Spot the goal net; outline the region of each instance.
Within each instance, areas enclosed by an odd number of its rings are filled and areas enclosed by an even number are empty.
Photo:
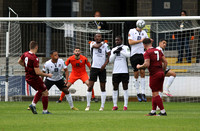
[[[91,62],[90,47],[89,43],[94,40],[94,35],[97,33],[101,33],[105,42],[112,48],[116,45],[114,40],[115,36],[120,35],[123,37],[123,43],[128,45],[128,32],[130,28],[135,28],[135,24],[138,19],[144,19],[146,23],[144,30],[147,31],[148,36],[154,40],[153,47],[158,46],[159,40],[164,39],[168,42],[164,52],[168,62],[168,67],[172,71],[176,73],[176,77],[169,89],[173,97],[162,96],[165,101],[185,101],[195,102],[200,101],[200,90],[198,86],[200,85],[199,79],[200,75],[199,73],[200,68],[199,59],[200,54],[199,35],[200,30],[198,22],[199,17],[188,19],[177,17],[176,21],[173,17],[161,17],[152,19],[152,17],[146,18],[135,17],[115,18],[110,18],[102,17],[100,18],[89,18],[85,20],[82,18],[68,18],[64,19],[60,18],[50,19],[35,19],[19,20],[21,30],[14,31],[13,42],[16,42],[11,45],[13,51],[19,47],[18,53],[21,53],[29,50],[27,44],[30,40],[35,40],[39,43],[39,49],[38,53],[41,69],[45,61],[51,58],[45,58],[45,51],[46,45],[45,40],[47,39],[45,34],[47,33],[45,29],[47,25],[52,29],[51,34],[51,50],[58,50],[61,58],[65,61],[69,56],[73,55],[73,51],[76,46],[81,47],[81,54],[89,58],[90,63]],[[85,100],[87,86],[83,84],[79,79],[69,88],[76,88],[76,93],[72,95],[79,100]],[[129,85],[129,100],[135,100],[137,95],[134,83],[133,70],[128,58],[128,63],[130,76]],[[112,83],[112,73],[113,65],[108,63],[107,68],[107,79],[106,90],[109,101],[110,99],[111,101],[113,88]],[[95,25],[90,27],[89,23],[96,20],[107,21],[108,29],[99,30]],[[149,75],[148,70],[146,70],[145,85],[146,86],[145,91],[149,101],[151,97],[151,91],[149,87]],[[61,93],[58,88],[54,86],[49,92],[50,96],[59,96]],[[100,87],[99,82],[96,82],[94,86],[94,90],[96,98],[100,98]],[[34,95],[35,91],[29,88],[29,94],[26,89],[26,85],[22,85],[22,89],[21,94],[28,95]],[[19,66],[14,64],[11,68],[11,53],[9,56],[9,70],[17,71]],[[120,83],[119,92],[119,98],[123,97],[123,91],[122,86]],[[169,77],[165,77],[165,79],[163,87],[166,88]],[[5,34],[3,34],[1,42],[5,38]],[[183,20],[186,23],[183,27]],[[71,66],[69,66],[69,71],[71,71]],[[2,47],[2,56],[4,50]],[[89,75],[89,70],[87,67],[87,71]],[[5,71],[4,67],[1,71]],[[24,71],[20,74],[24,75]],[[8,22],[1,22],[6,24]],[[16,57],[16,54],[12,55]],[[19,58],[19,54],[18,55],[17,59]],[[19,34],[21,34],[21,38]],[[6,59],[2,57],[2,59]]]

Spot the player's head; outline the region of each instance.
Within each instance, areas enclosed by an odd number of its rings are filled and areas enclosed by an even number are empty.
[[[115,39],[115,43],[117,46],[122,44],[122,42],[123,38],[119,35],[120,36],[116,36]]]
[[[181,16],[186,16],[187,14],[188,13],[184,10],[181,11]]]
[[[94,39],[97,43],[100,43],[102,40],[102,35],[100,34],[95,34]]]
[[[35,52],[36,53],[38,49],[38,43],[34,41],[30,41],[29,46],[30,50],[34,50]]]
[[[77,56],[79,56],[81,52],[79,47],[75,47],[74,51],[74,55]]]
[[[159,46],[163,49],[165,49],[167,45],[167,41],[164,39],[160,39],[159,42]]]
[[[100,11],[96,11],[94,15],[94,17],[101,17],[101,15]]]
[[[50,52],[51,59],[54,61],[57,61],[59,57],[58,52],[59,51],[53,50]]]
[[[150,38],[145,38],[143,41],[144,48],[147,49],[149,49],[147,48],[152,46],[152,42]]]
[[[136,23],[136,27],[140,29],[144,28],[145,26],[145,21],[140,19],[140,21],[139,19]]]

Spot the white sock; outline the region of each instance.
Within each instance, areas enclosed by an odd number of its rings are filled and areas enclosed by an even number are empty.
[[[128,89],[126,90],[124,90],[124,106],[127,107],[128,105],[128,96],[129,98],[128,93]]]
[[[139,86],[139,82],[138,79],[135,79],[135,86],[137,94],[140,94]]]
[[[48,112],[46,111],[48,110],[43,110],[44,113]]]
[[[165,113],[166,112],[164,108],[162,111],[161,109],[161,113]]]
[[[72,93],[70,93],[66,95],[66,99],[68,102],[70,106],[70,108],[71,108],[75,107],[73,105],[73,100],[71,94]]]
[[[92,94],[92,92],[88,92],[88,90],[86,96],[87,94],[87,106],[90,107],[91,98]]]
[[[163,94],[162,92],[159,92],[160,97],[162,98]]]
[[[151,110],[151,113],[155,113],[157,111],[155,110]]]
[[[101,92],[101,107],[104,108],[104,106],[106,99],[106,92]]]
[[[140,80],[141,84],[141,88],[142,94],[145,94],[145,78],[141,78],[141,82]]]
[[[113,90],[113,97],[112,95],[113,99],[113,102],[114,106],[117,106],[117,100],[118,94],[118,90],[114,91],[116,90]]]
[[[170,76],[168,79],[166,86],[166,87],[169,92],[169,88],[173,82],[175,78],[174,76]]]
[[[37,105],[32,101],[32,105],[35,106]]]

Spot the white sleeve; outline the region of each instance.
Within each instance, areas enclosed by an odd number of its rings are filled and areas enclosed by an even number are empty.
[[[106,46],[106,53],[110,52],[111,51],[109,45],[106,43],[105,42]]]
[[[93,47],[93,46],[95,43],[93,40],[90,44],[90,51]]]
[[[130,55],[130,50],[128,46],[123,46],[123,49],[120,53],[126,57],[128,57],[129,59]]]
[[[68,68],[67,67],[63,59],[61,59],[62,64],[63,68],[64,69]]]
[[[133,31],[134,30],[130,29],[128,35],[128,39],[132,39],[133,41]]]
[[[113,63],[116,57],[116,54],[112,53],[115,51],[112,49],[111,54],[109,59],[109,63]]]
[[[145,30],[145,38],[149,38],[146,32]]]

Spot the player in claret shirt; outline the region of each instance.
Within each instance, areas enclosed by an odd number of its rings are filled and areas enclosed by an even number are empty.
[[[37,114],[36,107],[37,102],[39,101],[42,96],[43,112],[41,113],[46,114],[52,114],[47,110],[48,104],[48,92],[47,88],[42,80],[42,78],[38,76],[40,76],[52,77],[52,74],[47,74],[42,72],[39,68],[39,60],[35,53],[37,53],[38,49],[38,43],[34,41],[31,41],[29,45],[30,51],[25,52],[19,59],[18,62],[21,66],[25,67],[25,71],[26,75],[25,77],[28,84],[38,92],[35,95],[31,105],[29,105],[30,109],[31,109],[33,114]]]
[[[138,69],[142,69],[147,68],[149,69],[150,77],[150,81],[149,85],[152,91],[152,109],[148,116],[151,116],[156,115],[156,109],[157,105],[159,107],[161,111],[158,115],[162,116],[166,116],[167,115],[164,108],[162,100],[159,95],[160,94],[158,93],[163,91],[163,84],[165,75],[164,72],[165,71],[167,66],[167,62],[165,58],[165,57],[161,51],[157,49],[152,47],[152,40],[148,38],[145,38],[143,41],[144,47],[146,50],[144,54],[144,58],[145,60],[143,64],[141,65],[138,64],[137,67]]]

